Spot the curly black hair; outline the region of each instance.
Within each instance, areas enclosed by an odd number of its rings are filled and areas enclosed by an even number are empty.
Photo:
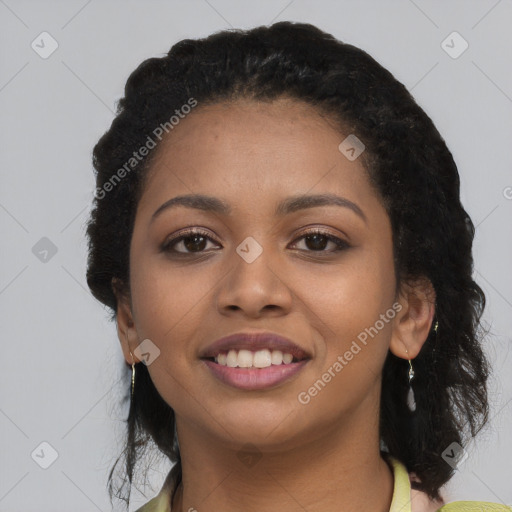
[[[428,278],[435,289],[437,333],[432,330],[415,361],[416,378],[412,381],[417,405],[415,413],[407,408],[407,361],[388,353],[383,369],[379,433],[386,449],[421,480],[413,486],[438,499],[440,487],[452,477],[454,470],[441,455],[453,441],[463,446],[479,432],[488,419],[487,381],[490,369],[482,348],[484,334],[479,323],[485,304],[485,294],[472,277],[474,225],[459,200],[460,177],[454,159],[434,124],[403,85],[367,53],[324,32],[310,24],[281,22],[248,30],[225,30],[201,39],[186,39],[175,44],[165,56],[144,60],[127,80],[124,97],[118,101],[116,118],[94,148],[93,154],[97,191],[87,229],[89,244],[87,282],[94,296],[112,311],[111,321],[116,318],[117,299],[114,290],[115,282],[124,293],[129,293],[129,251],[136,210],[155,151],[135,162],[132,155],[182,106],[194,100],[199,105],[247,98],[264,102],[287,96],[314,106],[346,132],[355,134],[367,146],[362,159],[371,182],[379,193],[391,221],[397,284],[423,277]],[[175,492],[181,480],[181,461],[176,435],[174,410],[160,397],[143,363],[137,364],[137,383],[128,416],[123,485],[117,489],[117,497],[129,503],[130,489],[140,456],[152,442],[175,464],[172,471]],[[114,470],[121,459],[120,455],[109,474],[109,491],[112,500]]]

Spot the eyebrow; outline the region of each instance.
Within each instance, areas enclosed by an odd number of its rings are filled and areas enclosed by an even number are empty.
[[[333,194],[318,194],[316,195],[298,195],[287,198],[278,204],[274,214],[277,216],[283,216],[300,210],[323,206],[337,206],[350,209],[367,223],[367,217],[359,206],[355,203],[343,197]],[[232,210],[228,203],[215,197],[201,194],[188,194],[175,197],[165,202],[153,213],[151,222],[164,211],[174,207],[183,206],[209,212],[225,215],[230,214]]]

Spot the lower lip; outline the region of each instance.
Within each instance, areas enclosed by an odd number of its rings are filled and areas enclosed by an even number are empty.
[[[307,359],[295,363],[276,365],[260,369],[256,368],[249,369],[245,368],[231,367],[221,365],[209,360],[203,360],[206,365],[216,378],[227,384],[240,389],[249,390],[257,390],[269,388],[277,385],[287,380],[300,371],[308,361]]]

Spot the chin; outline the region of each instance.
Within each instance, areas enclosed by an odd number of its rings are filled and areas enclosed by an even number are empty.
[[[223,410],[222,414],[216,415],[216,423],[219,424],[218,433],[229,442],[234,442],[240,446],[252,444],[261,449],[267,448],[271,449],[292,445],[294,440],[301,437],[307,429],[307,425],[303,425],[302,419],[292,405],[285,406],[282,402],[265,402],[247,401],[242,405],[238,406],[231,404]]]

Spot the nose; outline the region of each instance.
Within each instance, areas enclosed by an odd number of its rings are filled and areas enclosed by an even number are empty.
[[[249,263],[235,252],[229,262],[232,268],[219,283],[216,295],[217,310],[224,315],[243,314],[248,317],[257,318],[263,315],[279,316],[289,312],[292,304],[293,295],[289,287],[289,281],[271,251],[264,250],[257,259]]]

